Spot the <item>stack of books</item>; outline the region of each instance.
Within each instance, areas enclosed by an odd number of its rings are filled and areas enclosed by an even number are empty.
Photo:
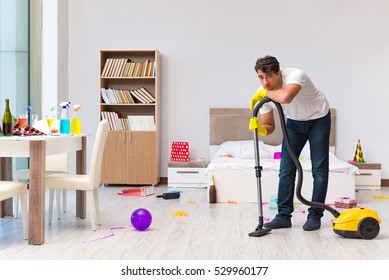
[[[115,77],[113,78],[128,77],[155,77],[156,71],[155,62],[149,60],[138,62],[133,61],[128,58],[108,58],[105,63],[101,76],[110,78]]]
[[[137,103],[148,104],[155,103],[155,98],[146,88],[142,87],[135,90],[123,89],[101,88],[101,95],[104,103],[109,104],[132,104]]]

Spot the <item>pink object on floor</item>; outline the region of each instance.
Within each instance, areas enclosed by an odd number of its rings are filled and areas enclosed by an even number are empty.
[[[282,153],[280,152],[275,152],[273,158],[276,159],[281,159],[282,155]]]

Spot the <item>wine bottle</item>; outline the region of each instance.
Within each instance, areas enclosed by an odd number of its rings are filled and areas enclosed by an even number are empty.
[[[3,117],[2,125],[3,129],[3,134],[6,136],[11,136],[12,134],[12,116],[9,105],[9,99],[5,99],[5,109]]]
[[[178,192],[168,192],[170,193],[165,193],[161,195],[158,195],[157,198],[170,199],[176,199],[180,197],[180,193]]]
[[[216,192],[216,188],[214,182],[214,176],[212,176],[212,182],[209,189],[209,202],[212,203],[216,203],[217,201]]]

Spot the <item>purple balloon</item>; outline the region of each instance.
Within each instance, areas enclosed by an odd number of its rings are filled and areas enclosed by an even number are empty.
[[[131,223],[133,226],[135,228],[140,231],[146,230],[151,224],[152,220],[152,218],[151,213],[147,210],[143,208],[139,208],[134,211],[131,216]]]

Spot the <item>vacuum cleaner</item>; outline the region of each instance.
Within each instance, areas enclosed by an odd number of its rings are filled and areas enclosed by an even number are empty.
[[[263,104],[270,102],[274,103],[278,111],[282,130],[287,150],[293,161],[297,169],[298,177],[296,187],[296,197],[304,204],[312,207],[319,208],[329,211],[335,218],[332,222],[334,232],[340,236],[352,238],[373,239],[379,234],[381,221],[378,217],[377,213],[372,209],[359,207],[348,209],[340,213],[333,208],[325,204],[309,201],[304,198],[301,193],[303,178],[303,171],[300,163],[297,157],[291,147],[286,127],[284,113],[281,105],[266,97],[262,101],[258,102],[253,110],[253,117],[257,117],[259,110]],[[252,237],[260,237],[270,232],[270,229],[263,228],[263,216],[261,186],[261,175],[262,167],[260,166],[259,147],[257,129],[254,129],[255,172],[257,180],[258,205],[259,213],[259,223],[255,230],[248,235]]]

